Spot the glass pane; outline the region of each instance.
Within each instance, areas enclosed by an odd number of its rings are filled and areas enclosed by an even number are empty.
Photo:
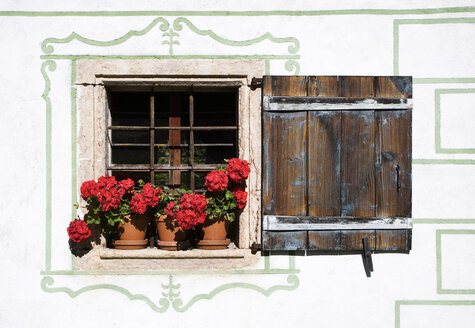
[[[147,146],[144,147],[140,146],[135,147],[133,146],[128,146],[114,147],[114,145],[111,149],[112,154],[111,159],[111,164],[150,164],[150,148]]]
[[[155,126],[189,126],[189,94],[180,92],[160,92],[155,94]]]
[[[118,181],[129,178],[133,180],[137,183],[140,179],[144,181],[145,182],[150,182],[150,173],[148,172],[125,171],[120,170],[122,171],[112,171],[111,175],[115,176]]]
[[[226,159],[230,159],[236,156],[236,151],[234,147],[224,147],[209,146],[205,147],[195,147],[195,164],[224,164]]]
[[[150,125],[150,94],[142,92],[111,92],[110,101],[111,121],[113,126],[146,126]]]
[[[195,170],[194,174],[195,180],[195,189],[199,189],[198,190],[202,189],[202,190],[206,189],[204,185],[205,183],[205,179],[206,175],[211,171],[205,172],[196,172]]]
[[[112,140],[111,149],[111,164],[150,164],[149,131],[133,131],[113,130],[109,132],[111,142]]]
[[[232,126],[237,125],[237,93],[232,91],[229,92],[214,92],[210,93],[208,92],[204,93],[198,92],[194,93],[194,126]]]
[[[167,172],[155,172],[155,185],[160,187],[165,186],[169,184],[169,173]]]
[[[174,159],[169,156],[177,156],[174,162],[175,166],[183,165],[187,165],[190,163],[189,156],[189,131],[163,130],[156,130],[155,135],[155,145],[156,151],[155,156],[156,164],[163,165],[168,165],[172,163],[171,159]],[[170,140],[175,143],[171,144]]]

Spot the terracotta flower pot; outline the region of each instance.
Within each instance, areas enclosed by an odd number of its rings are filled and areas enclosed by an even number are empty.
[[[229,221],[225,219],[219,219],[215,220],[207,220],[202,228],[203,238],[197,244],[198,248],[203,249],[213,250],[222,249],[226,249],[230,243],[230,239],[226,239],[229,226]]]
[[[150,220],[149,215],[143,214],[136,214],[132,215],[128,215],[124,217],[124,224],[119,224],[118,229],[119,236],[120,240],[116,240],[113,244],[116,249],[140,249],[145,248],[148,242],[145,238],[146,233],[148,224]]]
[[[159,237],[159,241],[157,241],[158,246],[162,249],[167,250],[180,250],[188,248],[189,244],[187,237],[187,232],[181,229],[177,223],[175,219],[170,218],[166,215],[162,215],[155,219],[156,224]]]

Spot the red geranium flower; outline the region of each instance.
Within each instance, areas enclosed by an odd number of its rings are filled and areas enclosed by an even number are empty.
[[[237,205],[239,209],[243,209],[246,205],[247,203],[247,199],[248,193],[243,189],[239,187],[236,187],[231,190],[233,194],[237,201]]]
[[[103,207],[101,207],[103,211],[107,211],[111,209],[114,209],[118,207],[120,203],[120,199],[121,195],[117,189],[113,188],[111,189],[104,189],[100,191],[98,195],[98,199],[102,206]]]
[[[141,193],[136,193],[138,194],[133,195],[130,201],[130,208],[132,212],[139,214],[144,214],[147,209],[148,204],[146,199],[145,198]]]
[[[69,226],[67,229],[68,235],[71,240],[78,243],[84,240],[90,236],[91,236],[91,232],[87,225],[85,221],[79,220],[75,220],[70,222]]]
[[[99,191],[99,187],[95,181],[93,180],[89,180],[91,181],[86,181],[82,184],[80,189],[81,193],[81,197],[84,199],[87,199],[88,197],[97,196],[97,195]]]
[[[150,183],[146,183],[148,184],[145,184],[141,193],[143,196],[148,206],[153,207],[157,205],[159,201],[160,197],[162,193],[162,189],[160,188],[154,188]]]
[[[225,172],[218,170],[214,170],[207,174],[207,175],[205,179],[205,186],[210,192],[214,192],[226,190],[229,180]]]
[[[106,175],[99,178],[97,183],[100,189],[109,189],[114,187],[117,183],[117,182],[114,176],[110,176]]]
[[[128,178],[128,179],[121,180],[119,184],[123,188],[127,191],[133,190],[132,189],[135,185],[134,181],[132,179]]]
[[[228,165],[226,169],[226,172],[229,177],[233,182],[237,183],[241,183],[245,181],[247,179],[250,172],[249,164],[246,160],[242,160],[238,158],[234,158],[229,160]]]
[[[206,212],[206,200],[205,196],[193,193],[188,193],[190,194],[185,194],[180,198],[178,207],[175,202],[171,202],[166,206],[165,210],[168,216],[177,220],[178,225],[183,229],[186,230],[190,229],[201,223],[204,223],[207,215]]]

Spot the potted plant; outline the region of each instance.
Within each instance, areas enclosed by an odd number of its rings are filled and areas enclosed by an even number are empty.
[[[189,242],[187,238],[187,232],[205,221],[206,217],[206,199],[203,195],[179,190],[178,194],[169,194],[163,199],[169,201],[165,208],[157,213],[158,217],[156,220],[159,237],[158,245],[162,248],[168,250],[174,250],[185,249],[189,246]]]
[[[81,187],[81,196],[86,202],[86,208],[88,212],[85,217],[86,223],[100,225],[102,231],[107,237],[117,233],[120,240],[114,241],[113,246],[118,249],[137,249],[144,248],[147,243],[145,236],[147,228],[153,209],[158,203],[162,192],[162,188],[157,188],[149,183],[145,184],[140,180],[137,187],[132,179],[125,179],[117,182],[115,177],[105,175],[96,181],[92,180],[84,182]]]
[[[207,202],[207,217],[202,227],[202,235],[201,239],[197,244],[198,248],[205,249],[226,249],[230,243],[230,239],[227,239],[227,235],[229,223],[235,221],[237,214],[247,205],[247,192],[245,191],[246,181],[250,172],[249,165],[247,161],[236,158],[229,160],[226,166],[212,171],[205,178],[205,187],[208,189],[205,195]]]

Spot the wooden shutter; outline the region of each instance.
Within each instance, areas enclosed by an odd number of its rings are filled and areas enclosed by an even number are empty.
[[[371,248],[376,251],[408,252],[411,248],[411,161],[412,81],[410,77],[300,76],[264,76],[262,85],[263,145],[263,225],[262,245],[264,250],[285,250],[350,251],[362,250],[362,238],[368,237]]]

